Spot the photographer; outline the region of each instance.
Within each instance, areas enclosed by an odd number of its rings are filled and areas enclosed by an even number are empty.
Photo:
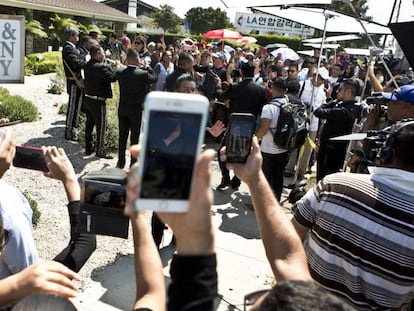
[[[384,100],[390,100],[387,104],[386,117],[392,124],[403,119],[410,118],[414,117],[414,85],[403,85],[400,89],[393,92],[386,93],[386,92],[381,93]],[[381,119],[383,117],[383,113],[380,105],[372,105],[369,109],[367,118],[364,125],[364,131],[372,130],[376,130],[380,129]]]
[[[53,292],[51,286],[55,288],[54,292],[72,296],[74,287],[69,284],[70,280],[65,278],[77,278],[75,273],[63,268],[60,264],[53,263],[37,264],[39,260],[33,236],[32,221],[32,211],[26,198],[15,188],[0,180],[0,220],[8,237],[5,242],[4,251],[0,257],[0,279],[9,280],[4,284],[26,284],[18,297],[22,297],[27,290]],[[80,193],[80,188],[73,168],[63,149],[54,147],[43,147],[43,152],[49,172],[45,176],[62,181],[69,202],[68,207],[70,226],[70,240],[67,247],[56,256],[54,260],[61,263],[73,271],[78,272],[94,251],[96,247],[96,236],[87,234],[79,234],[78,229],[78,221]],[[0,159],[1,177],[5,173],[12,162],[15,152],[15,146],[8,130],[0,144]],[[52,275],[56,281],[63,277],[67,281],[58,281],[68,289],[57,288],[53,285]],[[40,285],[42,279],[46,280]],[[10,279],[11,275],[16,277]],[[12,299],[12,302],[18,299]]]
[[[328,290],[343,298],[357,310],[397,310],[404,309],[414,297],[414,281],[410,274],[414,267],[414,236],[412,226],[414,199],[413,191],[414,187],[414,122],[398,122],[387,134],[386,140],[377,156],[377,167],[369,167],[370,174],[360,174],[338,173],[326,176],[296,204],[292,221],[302,239],[308,236],[304,241],[310,271],[314,280]],[[401,93],[395,97],[401,98]]]
[[[330,141],[331,138],[351,133],[355,119],[358,117],[359,107],[356,103],[355,97],[359,94],[360,84],[357,79],[349,79],[342,82],[336,93],[337,99],[321,105],[321,106],[314,111],[315,116],[323,120],[319,133],[319,148],[317,160],[317,180],[319,181],[325,176],[331,173],[338,172],[343,167],[343,163],[345,159],[348,141]]]

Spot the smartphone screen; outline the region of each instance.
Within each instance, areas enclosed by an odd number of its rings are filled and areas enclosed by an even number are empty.
[[[250,114],[238,113],[234,113],[230,115],[229,124],[226,136],[226,154],[227,162],[232,163],[244,163],[250,153],[252,136],[254,132],[255,124],[255,119],[254,115]]]
[[[146,147],[146,152],[144,162],[144,169],[141,188],[141,198],[172,199],[187,200],[189,197],[194,166],[198,152],[198,141],[201,119],[201,115],[192,113],[175,113],[163,111],[151,111],[150,114],[148,128],[148,137]]]
[[[107,207],[119,209],[123,209],[125,206],[126,197],[125,186],[117,184],[106,182],[91,180],[85,180],[85,183],[83,195],[83,203],[91,204],[92,205],[102,207]]]
[[[41,148],[21,146],[16,146],[16,152],[13,161],[13,166],[23,168],[42,171],[47,173],[49,170],[46,164],[44,157],[43,152]]]
[[[209,102],[205,97],[199,95],[163,92],[152,92],[147,95],[144,109],[142,148],[140,154],[138,170],[141,180],[139,191],[140,198],[136,202],[136,209],[141,210],[148,210],[178,212],[185,212],[188,208],[188,202],[192,186],[195,163],[201,150],[201,144],[204,138]]]

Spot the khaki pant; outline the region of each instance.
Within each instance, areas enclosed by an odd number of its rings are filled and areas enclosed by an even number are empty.
[[[298,173],[303,175],[306,173],[311,155],[312,153],[312,148],[308,141],[307,139],[304,145],[304,150],[301,158],[298,164],[298,155],[300,151],[298,153],[298,150],[294,150],[291,154],[289,161],[286,167],[285,171],[290,172],[295,172],[295,166],[298,171]],[[317,131],[309,131],[309,136],[312,141],[315,141],[317,133]]]

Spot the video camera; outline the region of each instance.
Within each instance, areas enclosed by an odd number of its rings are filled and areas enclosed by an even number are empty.
[[[386,129],[388,130],[374,131],[368,131],[367,136],[364,140],[363,145],[364,162],[368,165],[375,165],[375,160],[377,156],[378,153],[383,146],[389,134],[389,128]]]
[[[385,119],[387,119],[387,110],[388,108],[387,103],[389,100],[383,97],[381,92],[373,92],[372,95],[366,98],[364,103],[361,104],[360,117],[363,118],[367,116],[369,108],[375,105],[376,106],[380,109],[380,118]]]

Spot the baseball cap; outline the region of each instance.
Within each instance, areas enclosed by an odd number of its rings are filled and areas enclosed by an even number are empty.
[[[391,93],[387,93],[383,92],[382,95],[385,99],[397,101],[397,100],[409,102],[412,105],[414,105],[414,86],[412,85],[404,85],[398,90]]]
[[[245,54],[245,56],[246,58],[251,57],[253,60],[255,57],[255,55],[251,52],[249,52]]]
[[[222,53],[218,52],[220,53],[212,53],[211,56],[213,58],[218,58],[222,60],[222,61],[226,61],[226,56]]]
[[[327,69],[323,67],[319,67],[321,68],[318,68],[317,73],[323,80],[328,80],[329,78],[329,73]]]

